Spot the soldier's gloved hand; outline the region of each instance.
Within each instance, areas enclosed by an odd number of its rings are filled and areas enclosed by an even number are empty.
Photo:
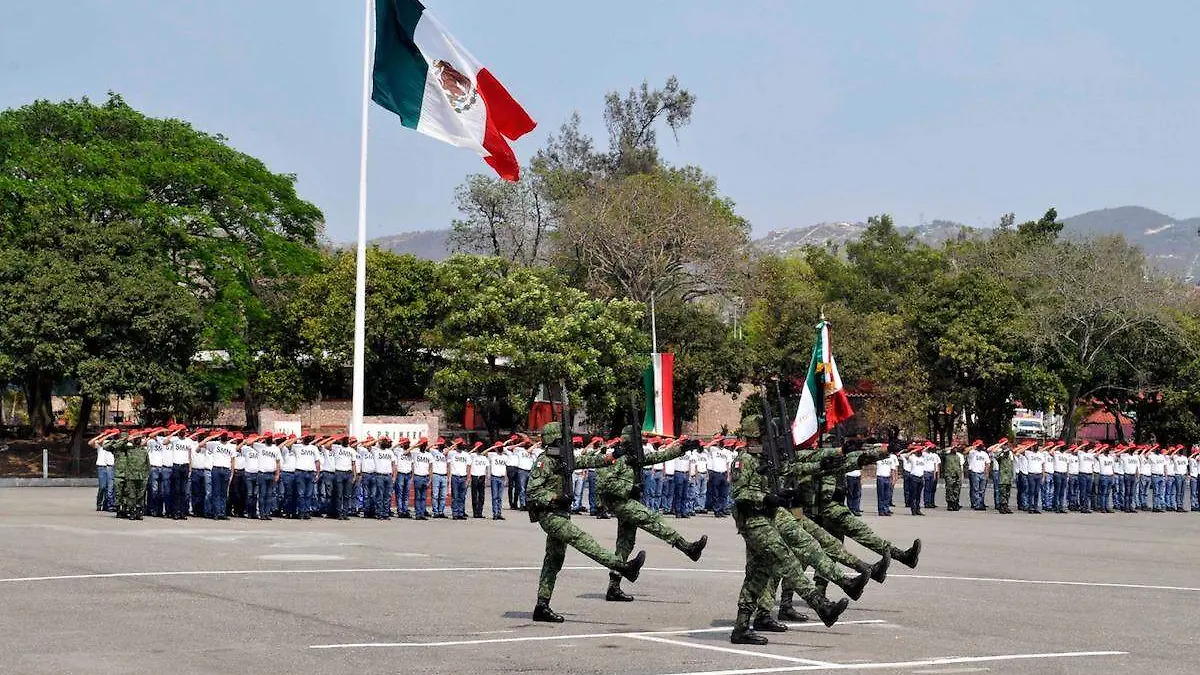
[[[618,459],[628,454],[629,452],[629,444],[621,443],[616,446],[612,452],[612,456],[614,459]]]
[[[823,458],[820,462],[821,472],[826,473],[833,471],[840,467],[843,461],[842,456],[832,456]]]
[[[571,495],[563,494],[559,494],[552,500],[552,504],[555,508],[564,510],[569,509],[573,502],[573,498]]]
[[[764,506],[767,510],[773,511],[782,505],[782,503],[778,495],[771,493],[764,496],[763,502]]]
[[[788,488],[780,490],[777,494],[782,504],[791,504],[795,499],[797,492],[794,488]]]
[[[630,491],[630,499],[636,500],[640,500],[643,494],[643,486],[635,484]]]

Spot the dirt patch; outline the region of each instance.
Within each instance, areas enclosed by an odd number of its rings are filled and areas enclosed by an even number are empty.
[[[86,446],[81,454],[79,471],[72,471],[70,452],[70,435],[55,435],[42,440],[11,440],[0,442],[0,477],[42,477],[42,448],[49,450],[49,478],[91,476],[95,475],[95,451]],[[2,449],[6,443],[8,449]]]

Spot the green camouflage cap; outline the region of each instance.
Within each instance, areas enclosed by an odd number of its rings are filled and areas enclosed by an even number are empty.
[[[542,436],[542,444],[548,446],[556,443],[562,438],[562,427],[560,422],[554,421],[548,423],[543,427],[541,432]]]
[[[633,436],[634,429],[632,425],[627,425],[622,428],[621,435],[622,441],[627,442],[631,441]]]
[[[742,419],[738,433],[739,436],[748,439],[758,438],[761,434],[762,420],[762,416],[757,414],[748,415]]]

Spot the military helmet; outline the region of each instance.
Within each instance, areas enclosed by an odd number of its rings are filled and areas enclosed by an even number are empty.
[[[553,421],[546,424],[542,429],[542,442],[544,446],[550,446],[555,444],[562,438],[562,427],[561,422]]]
[[[621,440],[624,442],[630,442],[633,437],[634,429],[632,425],[627,425],[622,428],[621,433]]]
[[[738,434],[744,438],[749,439],[753,439],[761,436],[762,422],[762,415],[756,414],[751,414],[742,419],[739,427]]]

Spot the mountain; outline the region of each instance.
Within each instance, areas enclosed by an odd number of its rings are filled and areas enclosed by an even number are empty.
[[[1166,215],[1147,208],[1136,206],[1125,206],[1088,212],[1064,220],[1063,236],[1076,237],[1117,234],[1124,236],[1126,240],[1141,247],[1149,259],[1165,272],[1192,283],[1200,279],[1200,217],[1177,221]]]
[[[770,232],[765,236],[752,242],[753,246],[763,251],[773,253],[784,253],[810,245],[819,246],[841,246],[860,237],[867,228],[867,224],[862,222],[852,223],[845,221],[820,224]],[[964,234],[970,236],[978,231],[957,222],[942,220],[935,220],[926,224],[915,227],[898,226],[897,231],[913,233],[918,241],[936,247],[947,240]]]
[[[448,248],[447,238],[451,232],[448,228],[438,230],[425,230],[403,233],[381,237],[370,240],[370,245],[376,245],[380,248],[402,254],[412,254],[419,258],[438,261],[448,258],[451,254]]]

